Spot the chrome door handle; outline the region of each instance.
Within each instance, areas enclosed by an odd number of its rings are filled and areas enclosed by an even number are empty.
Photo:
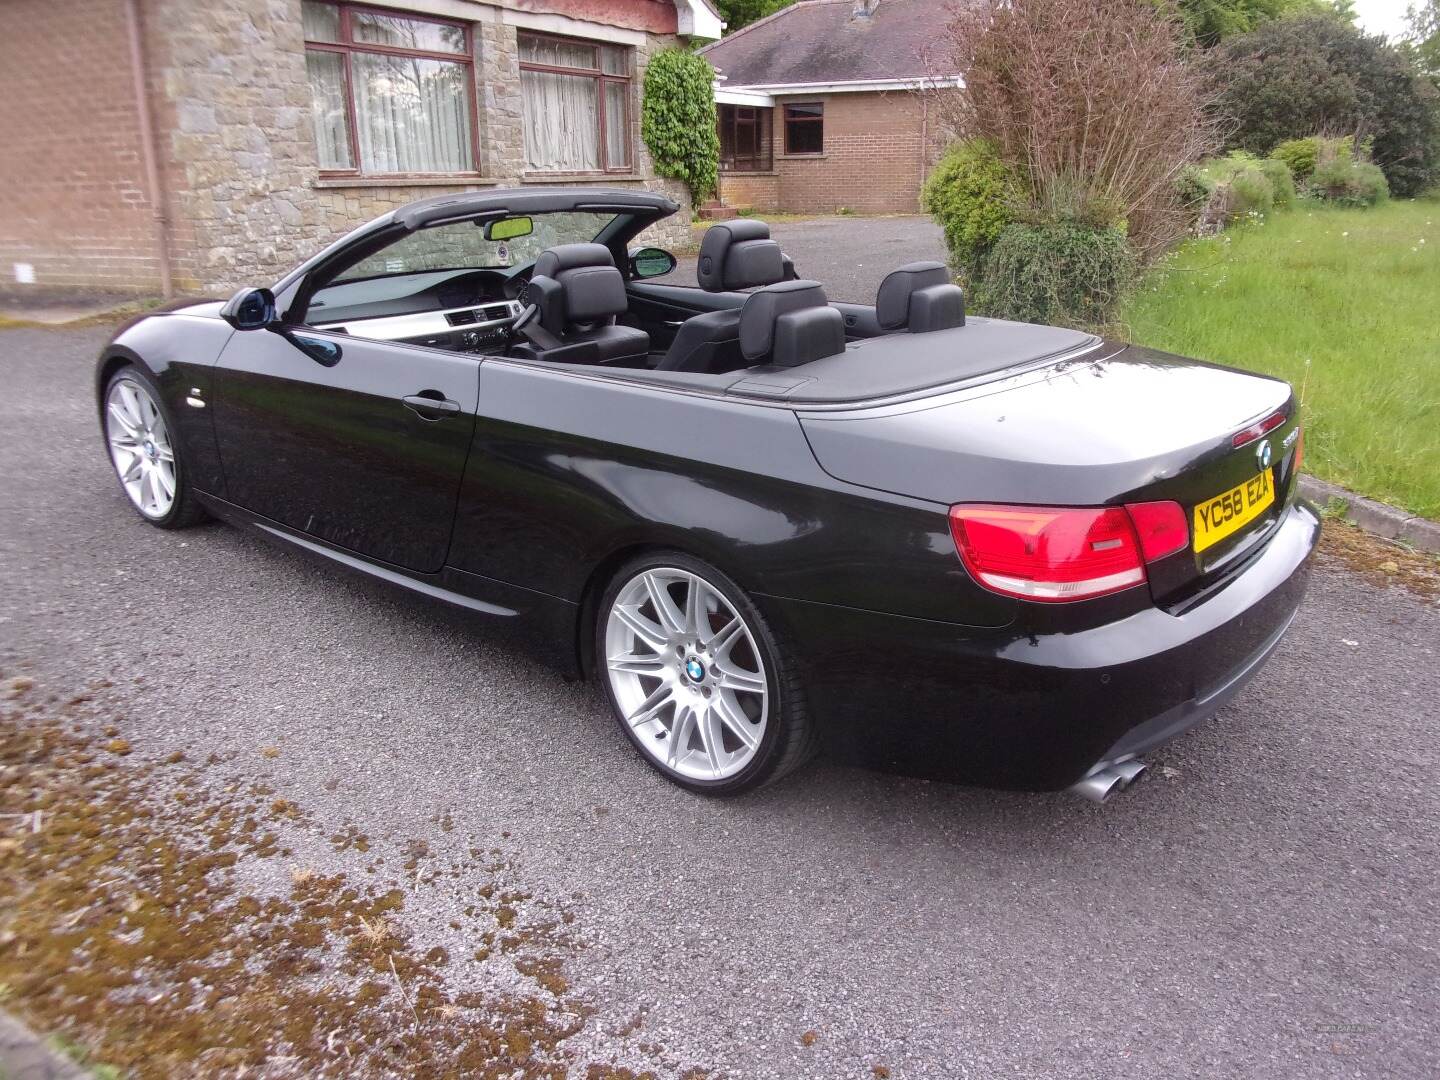
[[[430,390],[401,398],[404,405],[423,418],[429,420],[437,420],[460,412],[461,407],[458,402],[445,398],[437,391]]]

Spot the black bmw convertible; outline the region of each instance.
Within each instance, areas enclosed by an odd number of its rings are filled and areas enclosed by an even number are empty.
[[[677,205],[647,191],[516,189],[441,196],[407,205],[361,227],[274,283],[219,302],[181,303],[130,322],[101,352],[96,383],[105,442],[123,491],[145,520],[168,529],[215,516],[516,630],[565,672],[599,678],[621,729],[657,771],[690,790],[733,794],[780,778],[815,754],[930,778],[1036,790],[1071,788],[1099,800],[1139,775],[1143,754],[1217,711],[1274,651],[1300,604],[1320,522],[1295,493],[1303,440],[1292,388],[1280,381],[1057,328],[966,316],[963,294],[939,262],[897,266],[870,305],[828,302],[822,284],[802,278],[760,221],[721,222],[704,233],[694,286],[662,281],[677,265],[669,252],[631,245]]]

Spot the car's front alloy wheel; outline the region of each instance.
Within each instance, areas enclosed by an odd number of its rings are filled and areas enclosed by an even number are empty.
[[[693,790],[727,793],[755,787],[789,771],[809,754],[808,726],[798,690],[790,685],[771,633],[749,599],[718,570],[676,552],[668,557],[646,559],[622,572],[605,595],[597,632],[597,659],[620,725],[653,766],[674,781]]]
[[[203,515],[183,486],[182,468],[168,416],[153,385],[136,369],[126,367],[113,377],[106,388],[104,403],[104,429],[109,455],[118,479],[131,504],[148,522],[163,527],[177,527],[193,523]]]

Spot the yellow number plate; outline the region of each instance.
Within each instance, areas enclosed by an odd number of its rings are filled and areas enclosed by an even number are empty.
[[[1194,550],[1200,552],[1240,530],[1264,512],[1275,501],[1272,471],[1268,469],[1228,491],[1194,507]]]

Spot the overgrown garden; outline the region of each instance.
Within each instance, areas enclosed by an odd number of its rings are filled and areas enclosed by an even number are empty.
[[[967,286],[972,309],[1001,317],[1095,327],[1110,325],[1126,298],[1183,238],[1318,205],[1364,208],[1426,191],[1440,175],[1440,98],[1419,46],[1391,44],[1357,30],[1348,12],[1317,0],[986,0],[957,10],[946,46],[948,68],[967,71],[965,89],[942,97],[941,110],[958,139],[941,160],[922,193],[924,206],[943,226],[954,269]]]

